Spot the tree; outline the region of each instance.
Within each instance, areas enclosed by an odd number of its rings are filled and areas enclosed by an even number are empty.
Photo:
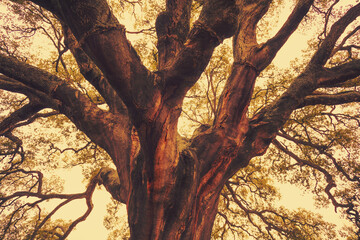
[[[25,23],[9,30],[14,34],[21,29],[21,38],[42,30],[51,39],[58,53],[54,69],[25,56],[13,37],[3,35],[0,58],[0,88],[5,90],[1,98],[9,103],[0,125],[2,139],[1,182],[5,187],[0,194],[2,214],[8,214],[4,220],[2,238],[20,237],[31,239],[47,237],[65,239],[79,222],[85,220],[92,210],[91,196],[97,185],[103,185],[115,200],[127,206],[131,239],[210,239],[212,232],[214,238],[224,238],[226,231],[237,231],[238,236],[252,236],[256,238],[313,239],[323,234],[333,234],[331,226],[305,212],[291,212],[265,204],[276,200],[275,191],[265,175],[270,172],[294,183],[302,183],[314,192],[320,203],[329,201],[360,229],[359,202],[359,166],[357,151],[359,144],[356,138],[359,122],[358,106],[359,98],[358,86],[360,71],[357,18],[360,14],[360,4],[353,4],[335,12],[335,7],[340,1],[296,0],[291,13],[278,31],[261,44],[256,40],[263,34],[256,31],[269,9],[274,9],[283,1],[257,0],[208,0],[202,1],[180,0],[166,0],[158,10],[155,24],[143,29],[138,33],[150,33],[155,30],[157,37],[156,49],[148,52],[154,59],[140,59],[147,46],[143,44],[137,51],[127,38],[127,31],[114,14],[113,2],[104,0],[65,0],[61,1],[33,0],[7,2]],[[53,121],[65,117],[87,136],[72,146],[84,145],[81,149],[66,148],[74,152],[86,149],[90,152],[105,151],[117,169],[103,167],[88,176],[89,185],[84,193],[74,194],[54,193],[51,185],[45,183],[34,156],[24,150],[23,141],[16,134],[18,128],[43,118]],[[276,55],[301,24],[314,24],[321,17],[325,27],[310,46],[308,60],[279,77],[271,64]],[[208,84],[204,94],[209,111],[208,119],[197,120],[198,127],[192,136],[185,137],[178,134],[178,124],[185,98],[196,94],[196,87],[203,72]],[[85,199],[88,209],[84,215],[61,228],[58,223],[48,221],[61,207],[75,199]],[[215,55],[221,43],[232,37],[232,57]],[[42,213],[38,205],[49,199],[63,199],[61,203],[49,213]],[[23,236],[15,226],[20,220],[35,226]],[[16,97],[9,92],[25,95],[27,99],[15,104]],[[141,1],[120,1],[119,8],[128,4],[135,6]],[[49,142],[52,153],[65,152]],[[257,83],[267,75],[271,76],[266,84]],[[77,67],[83,78],[71,72]],[[69,50],[76,62],[64,55]],[[237,219],[239,215],[248,220],[244,223]],[[189,118],[196,120],[196,115],[188,113]],[[102,167],[96,161],[94,167]]]

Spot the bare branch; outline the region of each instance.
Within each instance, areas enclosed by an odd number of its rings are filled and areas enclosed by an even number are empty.
[[[37,119],[40,118],[48,118],[48,117],[57,115],[60,113],[57,111],[51,111],[53,112],[41,113],[37,113],[32,116],[25,121],[23,122],[21,122],[15,125],[14,128],[16,128],[31,124],[32,123]]]
[[[152,36],[153,32],[155,32],[155,27],[149,27],[149,28],[138,30],[140,31],[130,31],[126,30],[126,33],[129,34],[141,34],[139,33],[147,34]]]
[[[240,198],[232,188],[229,182],[225,184],[227,191],[228,189],[234,201],[240,208],[240,209],[244,211],[248,218],[251,223],[255,226],[257,226],[253,220],[252,221],[251,215],[254,215],[259,217],[263,223],[267,226],[266,229],[267,230],[269,235],[271,235],[270,231],[273,230],[277,231],[280,235],[287,236],[289,235],[289,229],[287,228],[282,227],[270,220],[272,218],[268,216],[265,216],[268,214],[273,215],[280,218],[283,222],[284,224],[287,221],[291,223],[297,223],[301,225],[309,225],[306,223],[302,223],[292,219],[287,216],[284,216],[271,209],[257,210],[251,209],[242,203]],[[262,231],[258,228],[261,233]]]
[[[317,67],[319,66],[323,66],[331,56],[332,53],[336,43],[339,38],[345,30],[349,24],[353,22],[359,15],[360,17],[360,4],[357,4],[349,10],[347,11],[345,15],[340,18],[337,22],[333,24],[330,31],[312,58],[309,64],[309,66]]]
[[[306,146],[310,146],[314,148],[319,151],[319,153],[324,155],[331,160],[336,169],[344,176],[345,176],[347,180],[354,182],[358,182],[360,185],[360,177],[356,176],[351,177],[340,164],[335,158],[332,154],[327,151],[326,150],[330,147],[326,145],[319,145],[299,139],[295,138],[283,133],[278,133],[278,135],[297,144],[305,145]]]
[[[91,179],[90,184],[89,184],[85,193],[85,197],[87,206],[88,207],[86,212],[72,223],[64,234],[61,239],[63,240],[67,238],[67,237],[76,226],[79,223],[86,220],[86,219],[89,215],[91,212],[93,208],[92,197],[92,195],[94,191],[96,186],[99,182],[98,175],[95,176],[95,177]]]
[[[273,143],[278,149],[279,149],[291,157],[301,165],[305,165],[310,167],[324,174],[327,184],[324,190],[330,200],[335,208],[335,212],[339,207],[345,209],[349,216],[349,218],[353,217],[353,219],[352,219],[357,226],[360,227],[360,217],[359,213],[355,208],[354,204],[350,201],[347,203],[341,203],[337,201],[334,195],[330,192],[332,188],[336,187],[336,184],[333,178],[333,177],[327,170],[320,166],[314,163],[300,158],[292,152],[286,148],[279,142],[275,139],[274,138]]]
[[[86,212],[72,223],[64,234],[60,239],[64,239],[68,236],[78,223],[85,220],[91,212],[93,208],[92,199],[92,195],[99,180],[98,175],[97,174],[96,176],[92,178],[85,192],[81,194],[72,194],[68,195],[68,198],[57,206],[43,219],[39,225],[37,225],[30,239],[35,239],[36,236],[41,227],[62,207],[74,200],[84,198],[86,199],[87,206],[88,208]],[[57,198],[59,197],[54,197]]]
[[[19,191],[7,196],[0,197],[0,207],[3,208],[13,204],[21,198],[33,197],[38,199],[31,203],[26,203],[26,205],[33,207],[46,200],[55,199],[66,199],[58,205],[48,214],[41,221],[35,228],[30,239],[35,239],[35,238],[39,231],[52,216],[65,205],[75,200],[85,199],[88,208],[85,213],[74,221],[72,223],[61,237],[60,239],[64,239],[68,236],[78,223],[85,220],[93,209],[92,199],[92,195],[97,185],[103,184],[110,193],[119,201],[126,202],[127,193],[125,192],[119,193],[125,189],[120,186],[118,175],[116,171],[108,168],[104,168],[99,170],[91,179],[86,191],[82,193],[72,194],[43,194],[42,192],[43,174],[38,171],[28,171],[21,169],[3,172],[7,176],[17,173],[23,173],[27,175],[37,175],[37,180],[35,185],[39,185],[36,192],[32,192],[32,187],[27,191]],[[11,202],[7,205],[5,204]]]
[[[23,144],[21,139],[16,136],[11,132],[7,132],[7,133],[3,135],[16,145],[11,149],[11,150],[3,152],[0,152],[0,155],[3,156],[7,156],[10,158],[9,162],[8,162],[10,166],[8,166],[8,168],[4,171],[10,171],[17,168],[19,166],[23,163],[25,158],[25,153],[22,144]],[[16,158],[16,156],[20,156],[20,160],[18,161],[14,161]],[[6,164],[4,167],[7,166]]]
[[[321,11],[321,10],[314,6],[315,9],[319,12],[323,14],[324,14],[325,21],[324,28],[323,33],[322,31],[321,35],[327,36],[327,27],[329,23],[330,16],[332,15],[332,12],[334,8],[340,1],[341,0],[335,0],[331,5],[326,12]]]
[[[42,172],[33,170],[29,171],[22,169],[17,169],[13,170],[8,170],[0,171],[0,181],[6,177],[11,175],[15,173],[22,173],[24,174],[33,176],[33,174],[37,175],[37,180],[35,184],[33,186],[38,185],[37,192],[38,194],[41,193],[42,189],[43,181],[43,176]],[[30,190],[31,192],[31,189]]]

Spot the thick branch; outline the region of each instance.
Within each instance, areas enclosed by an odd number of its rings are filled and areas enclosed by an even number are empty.
[[[320,105],[336,105],[355,102],[359,102],[360,100],[360,92],[356,91],[351,91],[347,92],[343,92],[335,94],[328,94],[310,95],[304,98],[303,102],[298,106],[300,108],[305,106],[322,104]]]
[[[12,131],[15,127],[16,124],[22,121],[26,120],[44,108],[43,104],[31,102],[30,103],[17,110],[11,114],[11,115],[0,122],[0,136]]]
[[[205,3],[199,18],[195,23],[182,50],[178,54],[171,65],[165,68],[162,72],[165,83],[166,99],[182,100],[189,88],[196,82],[207,65],[214,50],[224,39],[230,37],[234,34],[236,29],[239,10],[235,0],[210,0]]]
[[[29,99],[33,99],[34,102],[42,103],[43,107],[48,107],[53,109],[57,109],[58,105],[61,104],[57,100],[52,98],[48,95],[40,90],[38,90],[32,87],[27,85],[7,76],[0,74],[0,89],[16,93],[18,93],[26,95]],[[2,56],[3,55],[0,55],[0,60]]]
[[[128,193],[126,189],[120,182],[120,180],[117,171],[113,169],[109,168],[101,168],[99,172],[99,185],[104,185],[104,186],[108,192],[112,195],[112,197],[120,202],[125,203],[127,203],[128,199]]]
[[[356,28],[345,36],[340,44],[333,50],[332,55],[333,55],[337,52],[341,50],[347,50],[347,47],[344,46],[347,40],[353,36],[356,32],[360,30],[360,26],[357,26]],[[350,47],[355,47],[355,48],[359,46],[350,45],[349,47],[352,48]]]
[[[119,95],[128,108],[134,120],[148,119],[153,117],[158,107],[159,95],[157,89],[156,91],[154,76],[145,68],[136,52],[127,39],[125,35],[125,28],[118,21],[111,11],[106,0],[95,0],[91,1],[83,0],[74,2],[70,0],[65,1],[52,1],[57,7],[61,10],[60,19],[67,24],[88,56],[90,56],[95,63],[103,73],[113,88]]]
[[[80,71],[87,81],[93,85],[99,92],[105,100],[110,108],[110,112],[117,114],[117,121],[121,123],[122,126],[118,126],[117,132],[122,134],[116,138],[117,140],[113,139],[108,142],[117,149],[112,149],[112,156],[118,171],[118,176],[114,174],[115,170],[111,170],[111,179],[103,180],[103,184],[113,197],[113,198],[125,203],[127,202],[127,197],[129,186],[129,171],[130,173],[129,164],[130,160],[133,156],[132,147],[138,143],[133,141],[131,135],[132,129],[132,124],[129,118],[127,109],[122,100],[114,90],[102,73],[83,50],[69,28],[63,23],[63,30],[65,34],[65,43],[72,53],[78,64]],[[115,184],[115,178],[123,183],[121,184],[123,185]],[[120,150],[116,145],[116,141],[121,146]]]
[[[60,111],[68,117],[82,130],[90,136],[96,143],[95,132],[91,133],[91,128],[100,128],[106,124],[102,123],[104,118],[112,118],[112,114],[107,114],[92,103],[78,91],[61,79],[42,70],[24,63],[20,62],[13,58],[2,55],[0,55],[0,72],[29,87],[40,91],[48,96],[48,98],[52,98],[60,101],[61,103],[59,107]],[[77,112],[72,111],[71,109],[77,109]],[[97,144],[102,144],[98,140]],[[104,132],[109,130],[103,129]]]
[[[106,150],[112,158],[116,166],[123,185],[125,189],[129,189],[129,164],[131,152],[131,130],[132,126],[126,117],[109,113],[100,109],[85,96],[65,82],[57,77],[37,68],[0,54],[0,72],[7,75],[31,88],[35,88],[50,98],[58,100],[59,104],[58,108],[60,112],[64,114],[95,143]]]
[[[240,125],[243,121],[247,111],[256,79],[260,72],[257,66],[258,45],[256,39],[256,27],[258,22],[267,11],[271,2],[267,0],[259,0],[257,1],[241,2],[240,9],[238,28],[233,40],[234,49],[233,53],[234,57],[234,63],[229,77],[227,80],[219,101],[219,110],[216,114],[216,117],[214,123],[218,126],[220,125],[232,133],[234,129],[240,129],[239,123]],[[236,133],[232,134],[237,138],[241,137]]]
[[[264,51],[263,55],[267,56],[266,57],[263,62],[262,70],[271,63],[276,54],[289,38],[298,27],[300,23],[306,15],[314,1],[315,0],[298,0],[298,1],[294,9],[284,24],[274,37],[268,40],[262,47],[261,51]]]
[[[240,11],[238,24],[236,33],[233,40],[233,47],[234,45],[233,53],[235,62],[240,61],[250,60],[249,57],[254,57],[250,55],[252,55],[258,47],[257,38],[256,28],[258,23],[261,19],[266,13],[269,9],[271,1],[267,0],[257,0],[253,1],[241,1],[240,6]]]
[[[360,16],[360,3],[353,7],[349,10],[348,10],[346,14],[340,18],[337,22],[333,24],[330,31],[312,58],[309,64],[311,66],[317,67],[318,66],[323,66],[331,56],[332,53],[336,43],[345,30],[349,25],[351,23],[359,16]]]
[[[43,0],[32,0],[32,2],[48,10],[49,11],[54,13],[55,15],[60,16],[61,14],[61,10],[58,5],[53,4],[53,1]]]
[[[249,157],[263,154],[266,150],[277,132],[286,121],[292,112],[302,103],[304,98],[312,93],[318,86],[318,82],[324,72],[321,69],[313,67],[310,63],[308,68],[300,75],[296,78],[286,92],[275,102],[261,111],[250,121],[249,128],[246,127],[246,121],[239,121],[245,123],[236,129],[247,132],[243,144],[245,147],[240,150],[237,158],[246,161],[242,163],[238,161],[235,165],[240,167],[244,165]],[[246,71],[242,70],[237,74],[245,80],[243,81],[234,81],[230,88],[226,86],[221,98],[228,96],[234,99],[226,99],[224,106],[221,106],[218,117],[215,122],[223,123],[237,115],[237,119],[242,119],[247,108],[248,102],[243,98],[248,96],[242,93],[243,88],[249,85],[251,90],[252,88],[250,83],[255,81],[258,71],[263,69],[256,63],[263,64],[261,53],[254,52],[254,46],[257,42],[246,34],[242,34],[234,40],[241,50],[235,50],[235,59],[241,60],[238,64],[242,65]],[[283,27],[274,38],[267,43],[269,47],[276,49],[280,48],[284,42],[277,38],[283,36],[289,37],[292,31],[296,29],[295,25],[299,25],[299,19],[295,21],[295,16],[300,16],[304,17],[311,4],[311,1],[299,1],[298,6],[294,9],[293,13]],[[354,7],[339,20],[327,38],[332,39],[340,30],[344,31],[347,25],[356,18],[356,7]],[[340,75],[332,77],[346,79],[357,76],[354,71],[357,71],[356,61],[338,68],[334,68],[330,72],[336,72]],[[246,29],[241,32],[252,32],[248,29],[243,27],[249,25],[240,21],[240,26]],[[276,40],[280,41],[279,45],[271,45],[271,41]],[[237,86],[238,91],[232,92],[233,85]],[[342,72],[343,69],[349,70],[352,67],[353,71],[347,71]],[[257,22],[254,18],[251,22]],[[225,111],[230,108],[233,111]],[[249,75],[252,71],[253,75]],[[229,80],[233,79],[230,76]],[[232,100],[237,98],[237,101]],[[241,112],[237,113],[238,109]],[[261,12],[260,9],[256,9]]]
[[[349,62],[329,69],[327,68],[324,69],[318,79],[318,83],[321,87],[325,87],[340,84],[359,76],[360,74],[360,60],[354,60]]]
[[[218,111],[216,114],[214,122],[214,128],[210,129],[194,139],[193,146],[196,146],[200,149],[207,148],[201,144],[207,144],[209,140],[212,142],[217,139],[216,145],[214,142],[211,150],[199,152],[199,159],[204,159],[205,166],[214,162],[216,158],[221,158],[224,162],[220,164],[221,168],[228,167],[233,158],[221,156],[224,154],[228,155],[228,149],[235,148],[242,143],[243,139],[248,127],[246,112],[249,104],[256,79],[259,73],[252,61],[254,57],[257,48],[256,37],[256,24],[267,11],[270,3],[268,0],[260,0],[256,1],[244,1],[239,4],[239,13],[236,32],[234,38],[234,57],[235,61],[232,68],[231,73],[226,82],[225,87],[220,97]],[[235,150],[233,157],[237,154]]]
[[[87,81],[92,84],[105,100],[110,108],[110,112],[118,112],[122,113],[126,115],[127,111],[125,106],[122,101],[117,94],[110,85],[107,80],[102,73],[88,56],[83,50],[79,44],[75,37],[72,33],[69,27],[63,24],[64,39],[65,45],[69,48],[75,59],[78,65],[80,71]]]
[[[191,6],[192,0],[166,0],[166,11],[159,14],[156,21],[156,30],[158,38],[158,42],[157,46],[158,50],[158,65],[159,63],[158,69],[161,70],[165,67],[167,63],[173,59],[182,47],[185,41],[189,31],[190,25],[190,18]]]

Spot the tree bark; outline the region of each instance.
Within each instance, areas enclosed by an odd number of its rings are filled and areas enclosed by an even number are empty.
[[[350,93],[333,96],[311,95],[319,86],[343,82],[360,75],[359,62],[355,61],[330,69],[323,68],[333,49],[337,40],[345,29],[360,13],[358,5],[336,23],[304,72],[297,77],[287,91],[271,105],[265,107],[249,120],[248,109],[257,77],[271,62],[279,50],[296,29],[314,2],[310,0],[299,0],[289,18],[275,36],[263,44],[258,44],[256,38],[256,25],[269,9],[271,0],[240,1],[230,0],[206,0],[199,17],[190,30],[190,13],[192,0],[167,0],[165,11],[158,16],[156,26],[159,55],[158,71],[152,72],[146,69],[125,35],[125,30],[112,13],[106,0],[69,0],[57,1],[33,0],[38,4],[51,11],[62,21],[67,45],[75,57],[83,75],[102,95],[110,107],[110,111],[103,111],[64,81],[50,74],[0,54],[0,72],[11,79],[0,78],[3,88],[22,88],[24,93],[51,100],[47,106],[38,106],[31,114],[45,107],[56,109],[66,116],[93,141],[105,149],[114,161],[117,170],[103,169],[99,172],[100,181],[116,200],[127,204],[128,217],[132,239],[184,239],[199,240],[210,239],[212,227],[216,216],[220,193],[227,180],[241,168],[245,168],[253,157],[264,154],[278,132],[294,110],[302,106],[327,102],[341,102],[358,101],[360,95]],[[183,100],[188,90],[194,85],[209,62],[215,48],[225,39],[233,36],[234,60],[231,72],[219,101],[219,109],[211,126],[202,126],[189,141],[187,149],[179,149],[177,126]],[[28,75],[18,73],[19,68]]]

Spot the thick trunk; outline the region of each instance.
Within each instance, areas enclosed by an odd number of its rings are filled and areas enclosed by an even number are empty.
[[[132,187],[128,207],[128,211],[131,234],[131,239],[206,239],[210,239],[213,223],[217,213],[217,207],[219,195],[222,188],[221,184],[205,185],[200,183],[199,178],[199,174],[197,161],[191,153],[188,152],[181,155],[176,170],[167,176],[176,182],[167,191],[158,195],[151,190],[151,183],[146,180],[148,173],[142,170],[145,163],[148,159],[142,156],[138,157],[132,172]]]

